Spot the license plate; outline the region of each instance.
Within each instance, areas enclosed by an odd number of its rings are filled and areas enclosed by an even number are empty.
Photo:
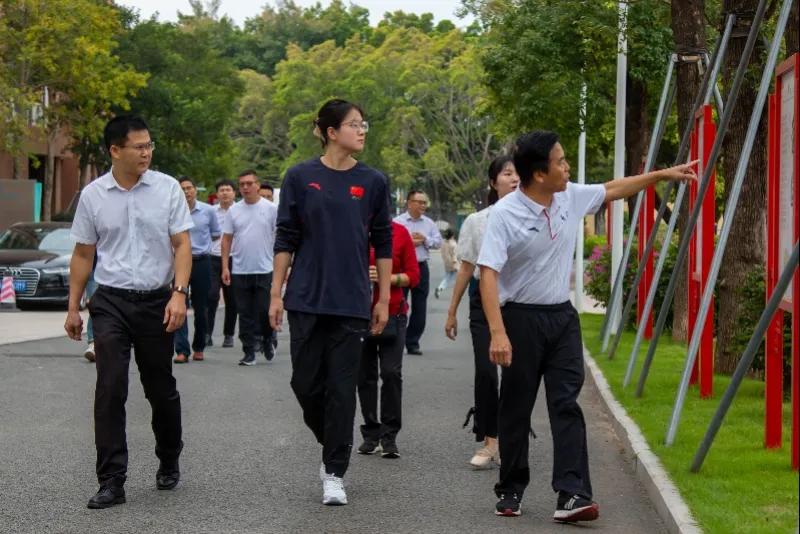
[[[25,280],[14,280],[14,286],[15,292],[23,292],[27,291],[27,281]]]

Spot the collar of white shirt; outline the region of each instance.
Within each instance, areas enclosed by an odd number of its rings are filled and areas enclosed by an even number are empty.
[[[102,179],[103,186],[107,189],[109,189],[119,188],[117,189],[126,190],[122,187],[121,187],[114,177],[112,172],[110,170]],[[139,181],[133,186],[136,187],[140,184],[151,185],[152,175],[151,171],[149,170],[144,172],[140,177]]]

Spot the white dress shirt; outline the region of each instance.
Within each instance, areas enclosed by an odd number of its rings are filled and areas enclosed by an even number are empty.
[[[605,201],[606,191],[602,184],[584,185],[569,183],[566,190],[555,194],[551,205],[548,209],[530,199],[519,189],[508,195],[495,204],[488,221],[477,265],[488,267],[498,272],[498,291],[501,306],[508,302],[524,304],[560,304],[569,300],[570,280],[576,245],[577,233],[585,215],[595,213]]]
[[[224,230],[225,224],[231,206],[227,209],[225,209],[219,204],[212,206],[215,212],[218,222],[220,230]],[[221,246],[222,238],[212,242],[210,254],[217,257],[221,257]]]
[[[422,244],[414,246],[416,253],[418,262],[425,262],[429,260],[430,256],[429,249],[439,249],[442,242],[442,237],[440,232],[434,221],[425,215],[421,215],[419,219],[415,219],[407,212],[396,217],[394,221],[406,227],[410,234],[417,232],[424,235],[426,239]]]
[[[96,245],[98,261],[94,276],[95,281],[99,284],[121,289],[140,290],[154,290],[171,284],[174,277],[174,253],[170,237],[190,229],[194,226],[183,192],[177,180],[159,172],[147,170],[131,190],[127,191],[118,184],[110,172],[92,182],[82,190],[72,226],[72,237],[79,244]]]

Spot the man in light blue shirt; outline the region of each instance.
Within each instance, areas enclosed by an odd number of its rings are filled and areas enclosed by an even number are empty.
[[[424,215],[428,205],[426,196],[421,190],[410,190],[407,199],[407,212],[395,218],[394,221],[404,226],[410,233],[414,244],[421,276],[419,284],[406,293],[411,295],[410,302],[411,308],[406,337],[406,347],[409,355],[423,355],[420,346],[420,339],[424,332],[426,324],[427,300],[430,287],[430,274],[428,264],[431,249],[439,249],[442,241],[440,232],[434,221]]]
[[[215,209],[208,204],[197,200],[197,191],[195,182],[190,177],[180,177],[179,182],[185,196],[194,225],[190,232],[192,251],[192,270],[190,280],[191,295],[189,301],[194,311],[194,335],[191,347],[193,353],[192,358],[196,361],[203,361],[207,338],[207,315],[206,311],[210,289],[212,272],[210,255],[213,242],[220,239],[221,231]],[[188,337],[188,326],[185,322],[182,327],[176,331],[175,348],[176,352],[175,363],[188,363],[190,347]]]

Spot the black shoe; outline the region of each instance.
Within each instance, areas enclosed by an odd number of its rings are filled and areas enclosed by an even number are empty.
[[[379,443],[375,441],[364,441],[358,449],[357,453],[364,455],[372,455],[381,452],[381,447]]]
[[[235,345],[234,344],[233,336],[225,335],[224,338],[222,346],[224,348],[231,348]]]
[[[244,366],[251,366],[256,365],[256,358],[254,354],[247,354],[239,361],[239,365]]]
[[[579,495],[571,495],[565,492],[560,492],[558,497],[557,508],[553,518],[556,521],[568,523],[583,521],[593,521],[599,518],[599,508],[596,503]]]
[[[124,503],[126,502],[125,491],[123,487],[109,484],[104,484],[99,490],[89,501],[86,508],[93,509],[103,509],[111,507],[115,505]]]
[[[399,450],[395,443],[396,442],[381,442],[381,450],[382,448],[381,456],[382,458],[391,459],[399,459],[400,455]]]
[[[207,334],[206,339],[205,346],[208,347],[213,347],[213,339],[211,334]]]
[[[275,355],[275,348],[271,342],[269,343],[264,343],[262,346],[264,350],[264,355],[267,361],[270,362],[274,359]]]
[[[516,494],[501,494],[498,502],[496,506],[495,514],[499,516],[514,517],[521,515],[521,502]]]
[[[418,347],[416,348],[408,348],[406,352],[410,355],[421,356],[423,355],[423,352]]]
[[[277,336],[273,336],[272,339],[272,345],[274,349],[277,349],[278,345],[278,340]]]
[[[156,474],[156,484],[158,490],[170,490],[176,487],[180,479],[180,473],[178,460],[174,462],[166,465],[162,462]]]

